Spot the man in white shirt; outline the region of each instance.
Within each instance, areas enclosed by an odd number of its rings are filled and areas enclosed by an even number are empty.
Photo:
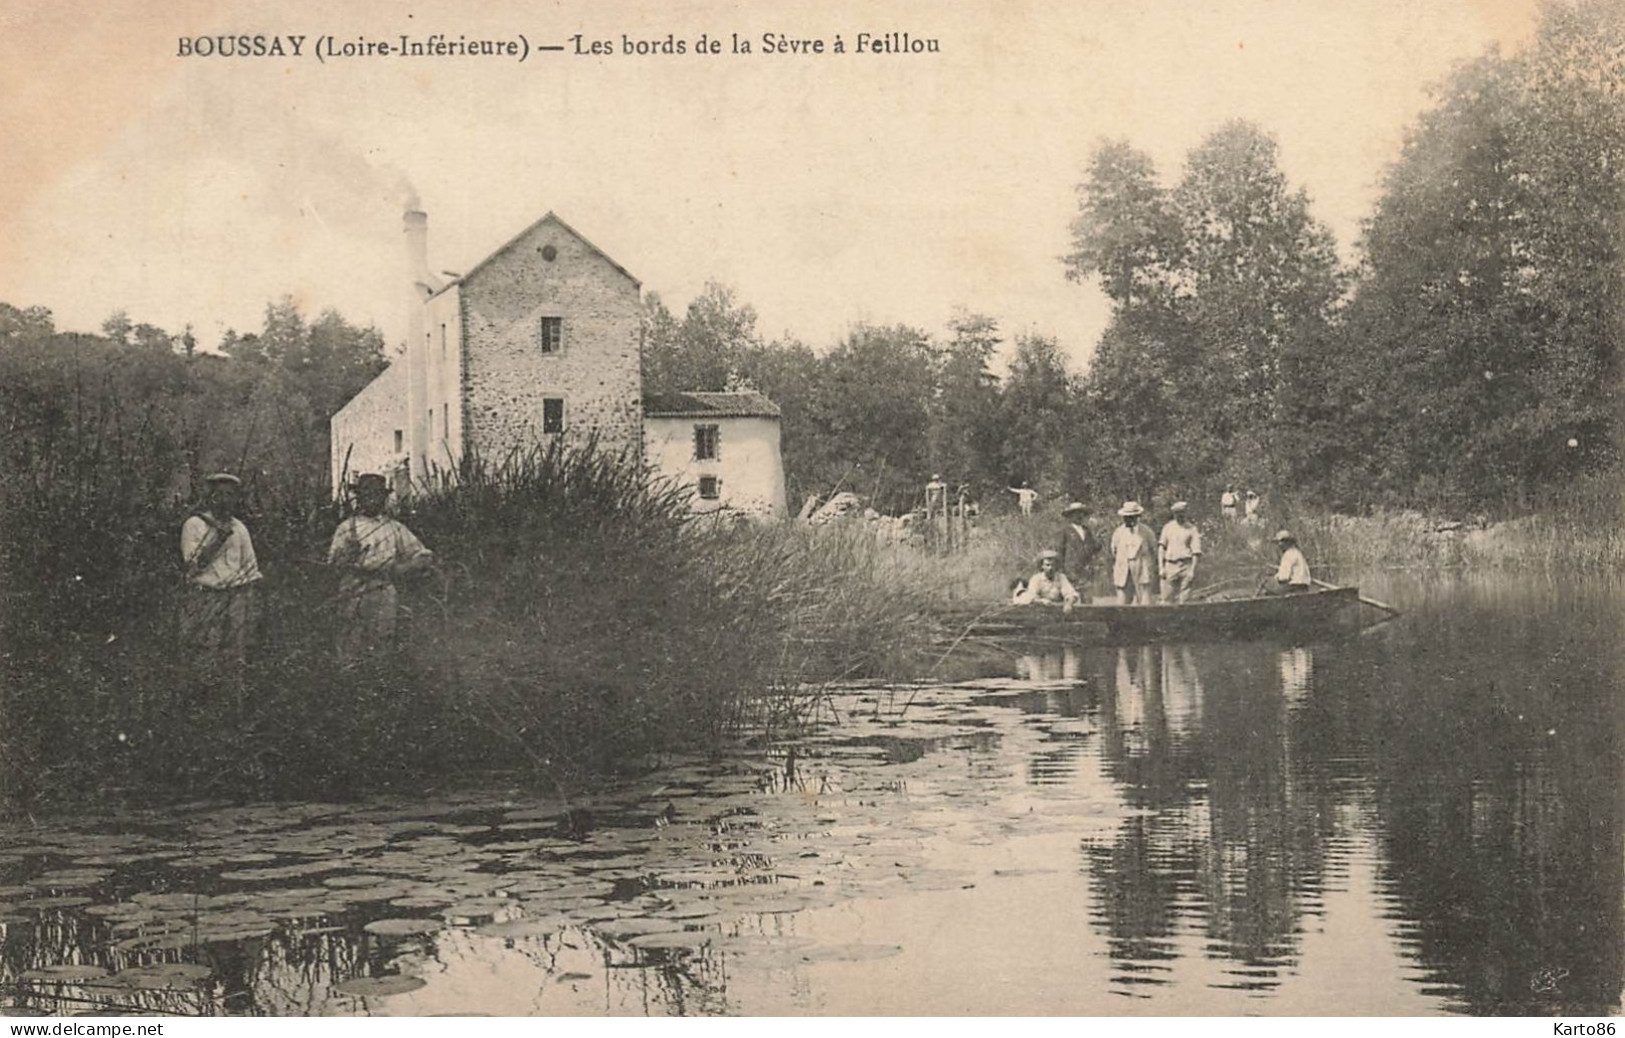
[[[1238,511],[1239,499],[1232,486],[1227,485],[1220,498],[1221,514],[1225,519],[1235,521],[1238,517]]]
[[[1058,569],[1059,553],[1051,549],[1045,549],[1037,555],[1039,570],[1030,577],[1024,585],[1019,586],[1012,597],[1012,605],[1061,605],[1064,613],[1070,613],[1079,600],[1079,595],[1064,573]]]
[[[338,593],[339,613],[336,648],[341,662],[352,663],[369,653],[390,646],[395,638],[399,608],[395,578],[421,572],[433,565],[434,556],[405,525],[382,513],[390,490],[384,476],[364,473],[351,485],[356,498],[356,513],[339,524],[330,545],[329,563],[343,571]]]
[[[240,504],[241,482],[236,476],[222,472],[206,476],[206,505],[188,516],[181,527],[180,547],[187,586],[180,608],[180,634],[182,646],[197,666],[243,665],[251,648],[258,610],[257,585],[262,579],[248,528],[235,516]]]
[[[1127,501],[1118,511],[1123,523],[1114,530],[1110,543],[1110,552],[1113,564],[1112,581],[1117,591],[1119,605],[1149,604],[1152,599],[1155,576],[1154,560],[1155,550],[1148,531],[1138,525],[1138,518],[1145,510],[1135,501]]]
[[[1312,590],[1313,581],[1308,564],[1293,535],[1283,528],[1275,536],[1280,553],[1280,561],[1273,586],[1267,586],[1266,591],[1271,594],[1289,594],[1306,592]]]
[[[1159,540],[1159,570],[1162,581],[1162,599],[1163,603],[1184,602],[1189,594],[1196,573],[1196,562],[1202,553],[1201,538],[1197,526],[1186,522],[1187,502],[1177,501],[1171,507],[1172,518],[1163,526]]]
[[[1007,488],[1008,491],[1016,495],[1019,509],[1022,515],[1030,518],[1039,494],[1031,488],[1030,483],[1024,481],[1020,488]]]

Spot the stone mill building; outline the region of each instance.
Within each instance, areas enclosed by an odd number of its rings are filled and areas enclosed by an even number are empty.
[[[360,472],[383,472],[401,493],[438,471],[451,470],[471,451],[495,463],[553,438],[577,446],[595,438],[598,447],[693,487],[696,510],[727,509],[761,517],[783,517],[785,503],[776,406],[757,393],[708,393],[644,400],[641,392],[641,282],[551,211],[461,275],[436,276],[427,262],[427,214],[412,209],[405,214],[407,353],[331,417],[333,486]]]

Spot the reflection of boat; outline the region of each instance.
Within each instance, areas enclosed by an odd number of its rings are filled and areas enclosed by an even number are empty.
[[[1173,637],[1211,637],[1240,640],[1280,635],[1311,635],[1352,629],[1359,624],[1360,596],[1356,587],[1328,587],[1293,595],[1216,599],[1178,604],[1121,605],[1101,604],[1076,607],[1070,614],[1045,606],[995,606],[978,611],[963,607],[939,616],[952,629],[986,637],[1042,636],[1076,640],[1134,641]]]

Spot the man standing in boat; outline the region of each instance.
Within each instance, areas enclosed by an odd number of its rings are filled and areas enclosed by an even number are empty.
[[[1117,511],[1123,522],[1113,533],[1110,544],[1113,566],[1112,579],[1120,605],[1150,604],[1154,596],[1156,572],[1154,562],[1156,551],[1148,531],[1138,525],[1138,519],[1144,511],[1137,501],[1129,500]]]
[[[421,572],[434,564],[434,556],[405,525],[383,514],[390,487],[382,475],[362,474],[353,483],[357,512],[339,524],[330,545],[329,562],[343,571],[339,589],[338,653],[341,663],[353,663],[366,654],[391,645],[395,638],[399,606],[395,578]]]
[[[1065,613],[1070,614],[1080,598],[1077,591],[1059,567],[1060,553],[1052,549],[1045,549],[1039,553],[1037,558],[1039,569],[1023,585],[1019,585],[1012,597],[1012,605],[1060,605]]]
[[[1186,521],[1187,502],[1177,501],[1170,506],[1171,518],[1162,529],[1158,545],[1160,574],[1162,582],[1161,600],[1165,603],[1185,603],[1194,581],[1197,560],[1202,553],[1200,532],[1196,526]]]
[[[1309,566],[1294,537],[1288,530],[1282,529],[1274,536],[1280,551],[1280,561],[1273,584],[1265,586],[1268,594],[1292,594],[1312,591],[1313,581]]]
[[[1075,586],[1088,587],[1090,568],[1101,550],[1100,541],[1088,524],[1089,508],[1080,501],[1072,501],[1062,510],[1063,524],[1059,534],[1057,549],[1059,556],[1059,568],[1073,580]]]

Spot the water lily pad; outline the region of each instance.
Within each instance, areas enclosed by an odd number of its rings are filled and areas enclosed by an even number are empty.
[[[369,933],[381,936],[403,937],[421,935],[436,932],[442,929],[444,924],[437,920],[414,918],[387,918],[373,921],[366,924],[363,929]]]
[[[449,921],[466,923],[493,919],[498,914],[519,908],[517,902],[495,898],[464,901],[448,907],[440,912],[441,916]]]
[[[28,981],[43,981],[61,983],[69,983],[78,982],[106,977],[109,971],[100,966],[77,964],[58,964],[27,970],[21,974],[21,979]]]
[[[330,877],[322,882],[324,886],[337,889],[365,888],[398,883],[400,881],[393,877],[370,874],[350,874]]]
[[[712,943],[716,935],[712,933],[700,931],[671,931],[645,934],[632,937],[628,942],[635,947],[650,950],[698,949]]]
[[[90,898],[81,896],[59,896],[53,897],[37,898],[16,904],[18,909],[45,910],[83,906],[92,902]]]
[[[800,961],[809,963],[828,962],[866,962],[890,957],[901,953],[903,949],[900,945],[882,944],[851,943],[847,944],[815,947],[798,951],[794,954]]]
[[[433,909],[446,907],[452,903],[453,899],[445,896],[438,896],[415,894],[406,896],[393,898],[389,902],[390,906],[409,909]]]
[[[214,974],[209,967],[190,963],[173,963],[133,967],[114,974],[105,981],[107,985],[143,990],[188,990],[198,988]]]
[[[603,922],[592,927],[599,932],[609,937],[627,938],[656,933],[681,932],[684,924],[681,920],[644,917],[631,917]]]
[[[375,977],[357,977],[335,985],[335,990],[341,993],[362,997],[387,997],[411,992],[426,986],[426,982],[421,978],[396,975]]]
[[[66,870],[47,873],[24,882],[24,886],[35,889],[59,889],[64,890],[83,889],[96,886],[112,874],[110,870],[96,869],[81,869],[79,870]]]
[[[573,924],[573,921],[563,917],[554,916],[539,918],[523,918],[502,922],[485,924],[475,928],[474,932],[481,936],[497,938],[524,938],[552,935]]]

